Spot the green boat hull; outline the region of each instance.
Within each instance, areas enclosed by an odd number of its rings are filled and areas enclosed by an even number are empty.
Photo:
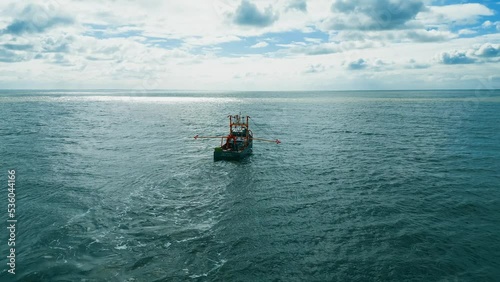
[[[243,159],[247,157],[252,154],[252,147],[243,149],[245,150],[238,151],[222,150],[222,148],[218,147],[214,149],[214,161],[227,160],[238,161]]]

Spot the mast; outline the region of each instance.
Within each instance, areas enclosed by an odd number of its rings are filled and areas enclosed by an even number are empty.
[[[245,140],[246,138],[246,143],[248,143],[249,135],[249,116],[246,116],[246,133]]]

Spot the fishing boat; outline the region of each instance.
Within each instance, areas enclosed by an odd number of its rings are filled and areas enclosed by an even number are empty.
[[[206,138],[217,138],[221,139],[220,146],[214,149],[214,161],[225,160],[241,160],[252,154],[253,148],[253,140],[257,140],[269,142],[281,143],[278,139],[274,140],[270,140],[259,138],[254,138],[252,132],[249,128],[249,116],[233,115],[229,115],[229,134],[226,136],[202,136],[196,135],[193,139]]]

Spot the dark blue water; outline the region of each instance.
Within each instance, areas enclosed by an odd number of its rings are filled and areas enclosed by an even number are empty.
[[[12,91],[0,91],[0,179],[1,185],[0,218],[4,223],[0,233],[1,281],[430,281],[498,281],[500,277],[500,91],[488,91],[294,92],[219,93],[96,91]],[[227,115],[240,113],[253,117],[252,128],[256,137],[282,140],[282,144],[254,143],[254,155],[242,162],[213,162],[213,148],[220,143],[216,140],[193,140],[194,135],[227,134]],[[16,275],[7,274],[7,169],[16,169],[16,214],[17,218]]]

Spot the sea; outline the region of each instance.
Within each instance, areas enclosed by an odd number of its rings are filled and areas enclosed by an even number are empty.
[[[181,91],[153,90],[0,90],[0,238],[0,281],[392,281],[500,281],[500,91],[492,89],[467,90],[275,92]],[[213,149],[221,144],[219,139],[194,139],[194,135],[215,136],[228,134],[228,115],[250,115],[250,127],[255,137],[281,141],[281,144],[254,141],[253,155],[241,161],[213,161]],[[14,173],[15,190],[9,192],[9,178]],[[15,213],[8,212],[10,203],[15,203]]]

